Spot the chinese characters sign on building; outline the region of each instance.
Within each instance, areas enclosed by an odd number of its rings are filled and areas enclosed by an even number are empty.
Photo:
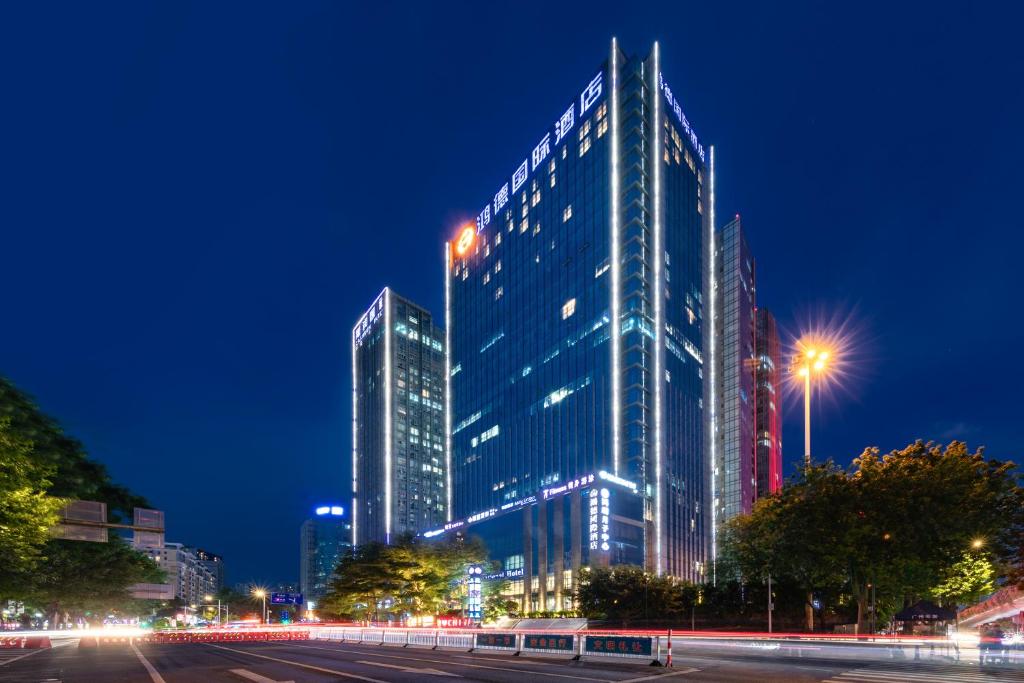
[[[467,615],[470,619],[479,620],[482,618],[482,577],[483,569],[478,565],[471,565],[467,571],[467,582],[468,596]]]
[[[692,145],[697,151],[702,162],[705,162],[705,152],[683,111],[678,101],[674,96],[670,88],[663,78],[662,74],[659,71],[659,86],[664,95],[669,108],[674,112],[676,117],[682,126],[685,134],[689,139]]]
[[[610,547],[610,493],[608,489],[603,488],[599,490],[595,489],[590,490],[588,503],[589,519],[589,546],[591,550],[598,550],[607,551]]]
[[[369,332],[373,324],[382,316],[384,305],[384,293],[383,290],[373,303],[360,319],[353,330],[353,339],[355,344],[359,345]]]
[[[594,76],[580,95],[541,138],[527,158],[523,160],[513,174],[510,181],[503,184],[477,217],[477,232],[482,231],[490,222],[492,217],[496,218],[511,198],[526,182],[530,176],[551,155],[552,145],[558,145],[574,127],[576,120],[583,118],[601,98],[604,93],[604,74],[603,69]]]

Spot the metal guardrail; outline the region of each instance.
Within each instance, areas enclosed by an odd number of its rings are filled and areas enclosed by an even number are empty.
[[[313,627],[309,633],[310,639],[438,649],[454,649],[468,651],[486,650],[516,654],[523,653],[557,655],[578,659],[585,657],[609,657],[622,659],[643,660],[653,663],[670,658],[670,636],[664,635],[557,632],[536,632],[476,630],[336,627]]]

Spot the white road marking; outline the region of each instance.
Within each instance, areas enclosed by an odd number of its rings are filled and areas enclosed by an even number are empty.
[[[506,671],[525,674],[587,681],[591,683],[596,679],[592,677],[575,676],[564,674],[552,673],[543,671],[520,669],[508,667],[489,666],[480,664],[463,663],[458,665],[473,668]],[[379,654],[362,650],[350,650],[338,648],[327,648],[294,644],[294,647],[359,654],[375,657],[388,658],[399,660],[419,661],[444,664],[452,663],[444,660],[429,659],[405,656],[398,656],[386,654]]]
[[[10,663],[41,652],[45,649],[35,649],[23,654],[18,654],[4,660],[5,661],[0,662],[0,666],[6,665]],[[1,654],[5,657],[10,653],[4,652]]]
[[[882,683],[886,681],[899,681],[903,683],[981,683],[994,680],[1009,681],[1024,681],[1024,672],[996,670],[990,672],[980,671],[972,665],[962,665],[951,664],[939,667],[919,666],[912,663],[903,664],[878,664],[847,671],[827,679],[824,683]],[[989,674],[998,674],[998,679]]]
[[[254,657],[291,665],[316,671],[353,679],[366,681],[370,683],[388,683],[382,680],[326,668],[304,663],[259,654],[250,651],[239,649],[226,647],[209,643],[203,643],[209,647],[220,649]]]
[[[155,668],[143,655],[134,643],[131,643],[130,646],[151,677],[153,683],[167,683]]]
[[[367,665],[383,667],[400,670],[409,673],[415,673],[423,675],[442,676],[463,677],[457,674],[429,668],[417,668],[379,662],[366,661],[357,659],[356,663]]]
[[[685,669],[674,670],[670,673],[658,674],[618,681],[617,683],[638,683],[641,681],[648,681],[684,675],[700,671],[700,669],[694,668],[687,668]]]
[[[243,678],[245,678],[256,683],[294,683],[294,681],[275,681],[265,676],[243,669],[231,669],[230,672]]]

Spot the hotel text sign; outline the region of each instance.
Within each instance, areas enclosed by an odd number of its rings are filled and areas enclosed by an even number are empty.
[[[360,319],[353,331],[353,337],[355,344],[359,344],[371,329],[373,324],[381,317],[384,307],[384,299],[385,293],[383,290],[373,303]]]
[[[683,128],[685,134],[689,139],[691,143],[698,153],[702,162],[705,162],[705,152],[703,146],[699,144],[698,139],[689,122],[682,110],[678,101],[674,96],[670,88],[663,78],[662,74],[659,71],[659,88],[663,93],[670,109],[673,110],[676,116]]]
[[[506,182],[495,194],[492,201],[487,204],[477,217],[477,233],[481,231],[490,223],[492,216],[496,218],[513,195],[525,184],[529,177],[550,155],[552,147],[562,142],[573,128],[577,119],[582,119],[603,96],[604,74],[603,69],[595,75],[579,96],[544,135],[537,144],[528,158],[524,159],[512,176],[510,182]]]

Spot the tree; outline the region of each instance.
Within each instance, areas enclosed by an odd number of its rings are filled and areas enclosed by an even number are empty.
[[[59,518],[58,513],[66,501],[46,494],[54,468],[34,457],[32,443],[12,430],[10,417],[1,417],[0,422],[0,546],[3,550],[4,559],[0,564],[0,594],[9,594],[17,590],[24,577],[34,570],[42,558],[42,550]]]
[[[8,543],[0,541],[5,555],[0,567],[0,596],[25,600],[54,615],[56,622],[68,617],[72,612],[140,608],[144,604],[131,599],[129,589],[132,583],[161,580],[162,575],[150,559],[134,550],[118,536],[111,535],[108,543],[99,543],[46,539],[39,551],[37,567],[33,570],[21,563],[7,563]],[[60,509],[66,499],[91,500],[106,503],[111,522],[131,517],[134,506],[148,507],[145,500],[111,481],[105,467],[87,456],[81,443],[64,434],[57,422],[40,411],[30,397],[0,376],[0,419],[4,424],[4,441],[0,448],[0,472],[29,472],[20,466],[31,448],[30,462],[39,487],[34,501],[42,500],[37,493],[44,488],[50,508]],[[43,514],[38,510],[36,539],[43,528],[47,533],[56,521],[53,513]],[[26,499],[0,491],[0,515],[8,504],[16,504]]]
[[[582,572],[576,595],[576,601],[582,614],[587,617],[627,623],[640,621],[689,618],[691,609],[698,599],[698,592],[692,584],[675,580],[666,576],[658,576],[637,566],[622,565],[611,567],[596,567]]]
[[[466,540],[456,537],[442,541],[430,541],[409,534],[398,538],[390,545],[372,542],[359,546],[354,553],[341,558],[322,604],[325,610],[359,619],[392,615],[398,617],[437,614],[457,604],[457,590],[468,564],[483,562],[486,556],[484,546],[476,539]]]
[[[120,536],[112,535],[107,543],[100,543],[57,540],[50,541],[46,549],[47,560],[34,573],[31,587],[25,598],[51,616],[51,623],[56,624],[66,621],[72,614],[88,612],[119,611],[138,614],[142,603],[131,596],[130,586],[136,583],[161,583],[165,575],[151,559],[132,549]]]
[[[945,605],[955,608],[961,605],[973,603],[995,590],[993,565],[983,553],[964,552],[959,561],[944,573],[942,582],[933,588],[931,592],[933,596],[941,600]]]
[[[494,581],[484,581],[483,586],[483,600],[482,609],[484,622],[491,622],[518,612],[519,608],[519,602],[504,595],[509,589],[511,584],[508,580],[496,580]]]
[[[849,480],[841,469],[828,462],[808,469],[776,495],[757,501],[751,514],[738,516],[727,523],[723,541],[723,553],[738,567],[745,581],[762,583],[770,573],[776,580],[786,577],[804,589],[806,629],[814,629],[814,591],[838,588],[843,585],[847,576],[850,540],[846,532],[851,523],[851,492]]]
[[[762,581],[765,574],[796,582],[808,591],[808,604],[813,591],[824,590],[843,599],[844,594],[852,597],[859,629],[865,626],[868,599],[872,589],[888,608],[928,595],[951,580],[955,567],[975,540],[983,540],[1004,567],[1013,567],[1014,557],[1020,558],[1024,524],[1024,495],[1013,463],[985,459],[983,449],[971,452],[964,443],[954,441],[945,447],[920,441],[882,456],[877,448],[866,449],[847,472],[829,463],[809,468],[777,495],[758,502],[750,515],[739,516],[728,523],[723,540],[723,554],[732,559],[746,582]],[[812,627],[810,607],[807,627]]]

